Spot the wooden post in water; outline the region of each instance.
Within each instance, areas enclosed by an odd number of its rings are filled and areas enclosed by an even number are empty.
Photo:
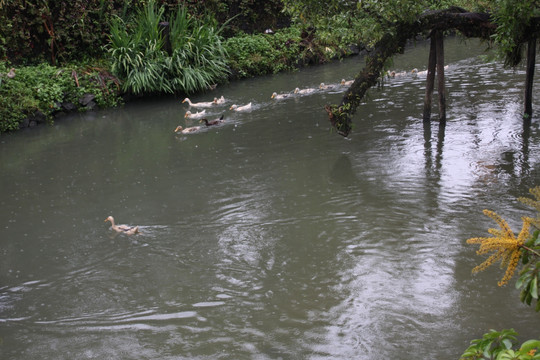
[[[430,47],[428,63],[425,97],[423,115],[423,122],[430,122],[431,112],[432,97],[434,89],[434,85],[436,66],[436,43],[435,34],[436,33],[432,32],[430,38]]]
[[[444,124],[446,120],[446,104],[445,89],[444,66],[444,40],[442,32],[438,31],[436,34],[436,66],[438,86],[439,108],[439,121]]]
[[[532,101],[533,81],[535,66],[536,43],[537,39],[533,38],[528,41],[528,43],[526,73],[525,96],[524,97],[524,118],[529,119],[532,117]]]
[[[444,124],[446,120],[446,103],[445,90],[444,67],[444,40],[442,32],[434,30],[431,34],[430,50],[429,55],[425,97],[423,116],[423,122],[430,122],[431,112],[432,96],[434,91],[435,73],[437,73],[439,107],[439,121]]]

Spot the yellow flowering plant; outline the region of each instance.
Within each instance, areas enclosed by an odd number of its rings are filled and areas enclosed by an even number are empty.
[[[507,284],[514,274],[521,260],[523,265],[516,284],[516,288],[521,289],[520,300],[529,305],[536,299],[535,311],[540,311],[539,291],[538,287],[540,271],[540,241],[538,237],[540,226],[540,185],[529,190],[535,199],[521,197],[517,199],[536,210],[537,218],[522,217],[523,224],[521,230],[517,236],[513,232],[507,222],[495,212],[488,210],[484,210],[484,214],[494,220],[498,224],[499,229],[491,228],[487,231],[493,236],[487,237],[477,237],[468,239],[467,244],[480,244],[477,254],[482,255],[491,254],[486,260],[472,269],[473,273],[481,271],[500,260],[502,268],[507,268],[503,277],[498,283],[499,287]],[[535,229],[531,234],[531,227]]]
[[[490,254],[486,260],[471,270],[475,272],[481,271],[500,260],[502,268],[506,268],[505,274],[498,283],[499,287],[505,285],[512,277],[521,261],[523,266],[519,273],[519,277],[516,283],[516,288],[521,289],[520,296],[521,301],[529,305],[536,299],[535,311],[540,311],[539,292],[538,288],[540,269],[540,187],[538,186],[529,190],[535,199],[521,197],[517,199],[536,210],[537,214],[536,218],[522,217],[523,225],[517,237],[504,219],[494,212],[489,210],[484,210],[484,214],[494,220],[498,225],[499,229],[491,228],[487,231],[493,236],[487,237],[477,237],[468,239],[467,244],[480,244],[477,254],[482,255]],[[472,340],[470,345],[461,356],[459,360],[478,360],[482,359],[511,360],[540,360],[540,340],[529,340],[519,345],[517,341],[517,334],[512,328],[499,331],[491,330],[480,339]]]

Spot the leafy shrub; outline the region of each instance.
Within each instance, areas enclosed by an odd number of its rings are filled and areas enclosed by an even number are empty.
[[[15,77],[9,79],[5,74],[9,71],[7,62],[0,62],[0,117],[0,133],[18,129],[21,122],[24,118],[40,112],[50,121],[55,113],[61,110],[62,104],[69,102],[77,106],[79,99],[85,94],[91,93],[95,95],[95,100],[98,106],[108,107],[117,105],[120,100],[114,79],[102,69],[81,67],[74,65],[58,68],[44,63],[36,66],[29,66],[17,67]]]
[[[269,28],[273,29],[277,29],[289,26],[290,22],[290,18],[283,13],[283,5],[281,0],[267,0],[263,1],[243,0],[208,0],[204,1],[196,1],[184,2],[189,8],[192,13],[199,14],[211,13],[217,19],[220,24],[229,23],[225,30],[227,37],[237,36],[239,32],[252,33],[260,33]]]
[[[5,37],[5,54],[0,53],[14,63],[20,63],[33,64],[45,60],[53,64],[92,57],[99,57],[102,53],[101,46],[107,43],[109,22],[112,15],[124,13],[129,7],[125,6],[140,0],[69,0],[13,0],[5,2],[4,6],[0,6],[0,31]]]
[[[112,19],[118,16],[126,20],[136,16],[136,9],[146,4],[145,0],[11,0],[2,0],[0,4],[0,59],[7,59],[15,63],[33,64],[45,60],[53,64],[102,56],[102,47],[108,43],[109,27]],[[260,32],[268,28],[283,27],[289,25],[289,18],[281,12],[283,7],[280,0],[255,1],[251,0],[217,0],[195,1],[158,0],[164,6],[166,16],[184,5],[198,18],[210,13],[222,24],[229,22],[228,36],[232,36],[239,30],[250,32],[256,31]]]
[[[479,360],[483,359],[512,360],[540,360],[540,340],[529,340],[523,343],[520,347],[516,349],[517,340],[516,336],[519,335],[512,329],[506,329],[499,332],[491,329],[488,333],[483,335],[482,339],[471,340],[471,344],[461,356],[459,360]]]
[[[300,45],[301,40],[299,28],[292,27],[287,29],[281,30],[272,35],[266,34],[261,34],[249,35],[245,34],[230,38],[225,41],[224,45],[229,55],[229,65],[233,74],[238,77],[246,77],[276,73],[280,71],[293,69],[297,67],[301,56]]]
[[[136,94],[159,92],[171,93],[176,92],[182,92],[189,93],[202,90],[215,82],[224,78],[227,72],[226,61],[226,53],[222,45],[217,24],[207,17],[204,23],[190,16],[183,7],[174,13],[169,21],[170,54],[165,50],[166,40],[160,23],[164,20],[164,7],[157,8],[155,1],[150,0],[146,6],[138,11],[133,23],[129,25],[119,18],[115,18],[111,26],[111,42],[109,50],[112,60],[112,70],[123,82],[123,90],[132,92]]]

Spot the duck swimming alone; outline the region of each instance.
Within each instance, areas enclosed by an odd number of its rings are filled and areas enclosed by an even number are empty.
[[[196,119],[204,117],[206,113],[206,110],[202,110],[202,111],[194,113],[192,113],[189,111],[186,112],[185,117],[186,118]]]
[[[204,122],[206,126],[212,126],[217,125],[224,122],[224,115],[220,115],[222,116],[218,119],[210,121],[207,120],[209,119],[204,118],[200,120],[201,123]]]
[[[182,126],[178,126],[174,131],[175,133],[179,133],[186,134],[193,133],[199,131],[201,128],[201,126],[197,126],[193,127],[183,128]]]
[[[107,221],[111,222],[111,227],[114,231],[128,235],[133,235],[139,233],[139,228],[138,226],[120,225],[116,225],[115,222],[114,218],[112,216],[108,216],[108,218],[104,220],[107,222]]]
[[[192,103],[190,99],[189,98],[185,98],[182,102],[183,103],[187,102],[191,107],[211,107],[216,104],[212,101],[213,102],[204,102]]]
[[[230,107],[230,110],[237,111],[246,111],[251,109],[252,105],[252,103],[251,102],[246,105],[241,106],[234,104]]]

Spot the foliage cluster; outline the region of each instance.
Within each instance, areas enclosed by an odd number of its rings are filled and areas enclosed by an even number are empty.
[[[229,55],[228,62],[234,77],[247,77],[272,73],[276,73],[280,71],[294,69],[297,65],[298,56],[300,53],[300,49],[299,45],[301,40],[299,28],[291,28],[279,31],[272,35],[268,34],[240,35],[228,39],[224,42],[224,46]]]
[[[454,6],[461,7],[470,11],[477,11],[490,13],[498,27],[493,39],[500,53],[506,60],[506,65],[515,66],[521,62],[524,42],[531,35],[526,31],[533,18],[540,16],[540,3],[536,0],[482,0],[478,1],[470,0],[364,0],[360,1],[352,0],[332,0],[325,2],[314,0],[283,0],[285,11],[296,21],[318,27],[328,19],[337,16],[342,16],[362,24],[359,34],[363,43],[367,45],[373,45],[382,38],[383,34],[396,31],[395,24],[399,22],[404,23],[413,21],[426,10],[445,9]]]
[[[112,59],[112,72],[123,81],[123,90],[137,94],[160,92],[171,93],[180,92],[189,93],[203,90],[212,84],[225,78],[227,73],[226,55],[216,21],[209,17],[200,20],[190,16],[184,7],[172,13],[168,21],[168,38],[162,23],[166,20],[164,6],[158,7],[154,0],[150,0],[144,7],[138,10],[132,22],[127,22],[118,17],[113,19],[111,27],[111,42],[108,50]]]
[[[147,0],[12,0],[0,2],[0,58],[18,64],[34,64],[41,61],[47,61],[53,64],[102,56],[102,47],[108,43],[109,25],[114,17],[119,17],[129,22],[139,8],[147,4]],[[282,5],[280,0],[255,1],[251,0],[208,0],[204,1],[182,0],[156,0],[164,7],[166,16],[182,7],[186,7],[198,18],[210,13],[222,24],[232,18],[229,35],[233,36],[238,29],[247,32],[261,31],[267,28],[282,27],[289,24],[288,19],[281,11]]]
[[[54,0],[12,0],[6,2],[0,9],[0,33],[4,35],[0,41],[0,58],[8,59],[14,63],[21,63],[34,64],[41,61],[47,61],[53,64],[92,57],[99,57],[102,52],[101,47],[107,42],[109,22],[113,15],[127,12],[130,8],[132,1],[122,0]]]
[[[185,7],[179,6],[176,0],[149,0],[75,1],[70,7],[64,1],[54,2],[30,0],[24,2],[13,0],[0,9],[0,18],[11,18],[0,23],[0,58],[12,60],[0,62],[0,73],[5,75],[13,65],[17,73],[15,78],[0,77],[0,132],[18,129],[20,121],[39,111],[49,118],[60,110],[59,103],[70,102],[83,93],[94,93],[99,106],[113,106],[119,102],[119,93],[126,90],[134,93],[165,92],[191,92],[205,89],[207,85],[224,79],[229,69],[237,77],[253,76],[294,69],[303,63],[323,62],[347,52],[347,45],[355,42],[354,29],[348,29],[349,22],[343,18],[325,29],[304,31],[296,26],[276,31],[275,35],[239,32],[237,37],[224,41],[221,37],[225,28],[203,12],[219,5],[221,14],[242,14],[232,20],[248,17],[265,28],[276,26],[278,16],[261,15],[281,8],[280,1],[273,0],[264,5],[246,0],[212,1],[199,2],[185,1]],[[165,38],[158,23],[169,19],[171,49],[167,48]],[[108,51],[110,63],[96,66],[80,65],[101,63],[104,51]],[[45,23],[50,20],[55,32],[53,38],[46,30]],[[118,82],[108,71],[120,77],[122,89],[118,89]],[[53,58],[58,67],[44,65],[39,62],[52,63]],[[78,74],[78,87],[72,73]],[[263,22],[262,17],[271,22]]]
[[[524,45],[524,35],[526,35],[526,29],[530,24],[532,18],[540,16],[540,3],[536,0],[493,0],[494,19],[498,26],[494,39],[505,59],[505,65],[510,66],[516,66],[521,62]]]
[[[367,45],[374,45],[387,31],[393,31],[393,25],[398,21],[411,21],[428,8],[443,8],[449,1],[435,1],[425,0],[421,1],[411,0],[388,0],[384,1],[370,0],[361,1],[349,0],[335,0],[327,2],[322,2],[314,0],[283,0],[285,11],[291,16],[294,21],[323,30],[333,28],[335,23],[340,27],[345,26],[350,29],[355,29],[356,42],[360,42]]]
[[[61,110],[63,103],[71,103],[76,107],[80,98],[86,94],[95,94],[95,101],[98,106],[107,107],[115,106],[121,101],[118,95],[118,88],[113,78],[103,69],[83,67],[72,65],[59,68],[44,63],[37,66],[24,66],[16,68],[15,77],[11,78],[6,76],[9,70],[6,62],[0,62],[0,117],[0,133],[18,129],[20,123],[24,118],[40,112],[50,121],[55,113]]]
[[[478,360],[482,359],[497,360],[540,360],[540,340],[529,340],[524,342],[519,348],[515,349],[517,342],[517,333],[512,329],[506,329],[499,332],[491,329],[488,333],[483,335],[482,339],[476,339],[472,341],[470,345],[461,356],[460,360]]]
[[[228,54],[228,61],[233,77],[241,78],[294,70],[306,64],[320,64],[352,53],[351,47],[359,48],[358,38],[354,35],[356,29],[347,27],[345,20],[341,18],[342,22],[336,22],[335,27],[319,28],[303,28],[303,26],[295,25],[279,30],[272,34],[240,34],[225,41],[224,45]]]
[[[220,24],[228,23],[230,25],[224,30],[226,38],[235,36],[239,33],[260,33],[267,29],[276,29],[286,27],[290,24],[290,19],[282,11],[283,5],[281,0],[267,0],[263,1],[249,0],[214,0],[198,1],[192,0],[183,2],[184,6],[188,7],[191,13],[196,14],[212,14]]]

